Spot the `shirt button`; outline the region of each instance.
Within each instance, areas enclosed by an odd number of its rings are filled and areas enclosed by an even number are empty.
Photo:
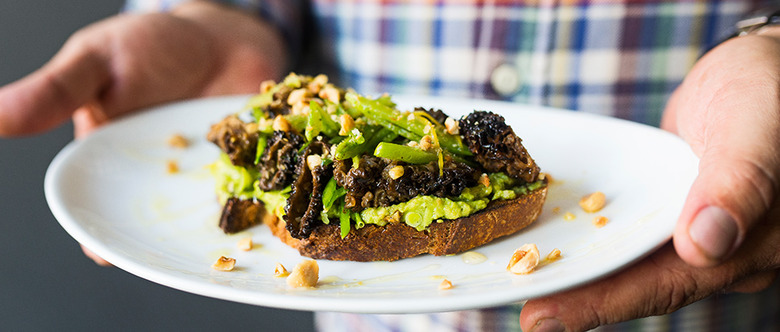
[[[490,82],[491,86],[496,93],[503,97],[508,97],[516,94],[520,86],[520,77],[518,69],[513,65],[504,63],[496,67],[492,72],[490,78]]]

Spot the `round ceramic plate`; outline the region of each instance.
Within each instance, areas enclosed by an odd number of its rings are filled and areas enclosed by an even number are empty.
[[[603,277],[647,255],[669,240],[685,197],[696,173],[697,160],[685,143],[673,135],[654,128],[620,120],[562,110],[482,100],[404,96],[393,97],[401,109],[436,107],[456,118],[477,108],[503,114],[543,170],[554,178],[542,214],[534,224],[519,233],[457,255],[441,257],[426,255],[394,262],[344,262],[320,261],[320,279],[316,288],[294,289],[272,273],[278,262],[291,269],[305,258],[273,237],[265,226],[257,226],[237,235],[225,235],[217,226],[220,210],[207,166],[220,154],[218,148],[204,139],[209,127],[228,114],[241,110],[249,96],[232,96],[175,103],[140,112],[107,125],[85,139],[72,142],[56,156],[46,174],[45,193],[54,216],[72,237],[116,266],[138,276],[177,289],[206,296],[263,306],[303,310],[372,313],[413,313],[447,311],[496,306],[554,293]],[[514,250],[527,242],[536,244],[543,256],[557,247],[563,258],[552,262],[544,261],[531,275],[513,275],[505,269]],[[606,194],[607,206],[596,214],[583,212],[577,204],[581,196],[598,190]],[[235,271],[219,272],[210,267],[222,255],[237,259]],[[191,145],[183,149],[172,148],[166,141],[176,133],[191,139]],[[237,242],[249,236],[256,247],[248,252],[237,249]],[[599,229],[591,221],[599,215],[608,218],[608,223]],[[443,279],[451,281],[454,287],[445,291],[438,288]],[[179,172],[168,173],[168,163],[178,164]]]

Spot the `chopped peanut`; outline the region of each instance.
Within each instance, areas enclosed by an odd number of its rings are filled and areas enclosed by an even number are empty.
[[[594,225],[599,228],[603,227],[608,223],[609,219],[603,216],[598,216],[593,219],[593,225]]]
[[[485,173],[483,173],[480,177],[478,181],[481,184],[486,187],[490,187],[490,181],[489,176]]]
[[[249,133],[254,133],[259,131],[259,124],[256,122],[253,122],[245,124],[245,130]]]
[[[540,254],[536,245],[534,244],[525,244],[516,250],[513,254],[507,267],[507,270],[515,274],[527,274],[533,271],[539,263]]]
[[[445,121],[445,126],[448,133],[452,135],[459,135],[459,122],[451,117],[447,117]]]
[[[569,212],[566,212],[563,217],[565,221],[573,221],[576,217],[573,213]]]
[[[348,114],[342,114],[339,119],[339,120],[341,127],[339,134],[341,136],[345,136],[349,135],[350,131],[355,128],[355,122],[353,118]]]
[[[189,140],[187,138],[180,134],[175,134],[170,137],[168,141],[168,145],[175,148],[187,148],[190,144]]]
[[[328,78],[327,76],[323,74],[319,74],[311,80],[311,81],[307,86],[310,91],[316,94],[320,91],[323,86],[328,83]]]
[[[274,270],[274,276],[277,277],[286,277],[290,274],[287,270],[281,263],[277,263]]]
[[[213,269],[221,271],[231,271],[234,269],[236,261],[234,258],[229,258],[224,256],[220,256],[220,257],[212,266]]]
[[[445,290],[452,289],[453,287],[452,282],[447,279],[444,279],[440,284],[438,288],[441,290]]]
[[[561,208],[559,207],[555,207],[550,211],[554,214],[559,214],[561,212]]]
[[[404,174],[404,167],[400,165],[395,165],[397,166],[392,167],[388,172],[389,177],[394,180],[399,178],[403,176]]]
[[[310,97],[311,93],[308,89],[304,88],[300,88],[294,90],[290,92],[287,99],[287,103],[290,105],[294,105],[300,102],[302,103],[307,101]]]
[[[317,262],[314,260],[305,260],[295,266],[291,274],[287,278],[287,284],[292,287],[314,287],[317,285],[319,274],[319,268]]]
[[[167,161],[167,173],[169,174],[173,174],[178,173],[180,169],[179,168],[178,163],[174,160],[171,160]]]
[[[288,121],[282,116],[278,115],[274,118],[272,128],[276,131],[282,131],[286,132],[290,131],[290,125]]]
[[[390,223],[398,224],[401,220],[402,214],[400,211],[401,210],[396,210],[390,215],[384,218],[384,220]],[[370,194],[370,192],[366,194]]]
[[[561,252],[559,249],[555,248],[546,256],[546,260],[549,262],[552,262],[557,260],[561,258]]]
[[[267,80],[260,83],[260,94],[265,93],[269,91],[274,87],[276,83],[275,84],[274,80]]]
[[[325,100],[327,100],[337,105],[340,101],[340,93],[338,89],[331,85],[327,85],[321,89],[318,94],[319,97]]]
[[[433,138],[429,135],[424,135],[421,139],[419,144],[419,148],[426,151],[430,150],[433,146]]]
[[[585,196],[579,201],[580,207],[585,211],[589,213],[597,212],[603,208],[606,202],[605,195],[601,192],[598,191]]]
[[[302,102],[298,102],[296,103],[291,105],[291,114],[302,115],[308,115],[310,111],[310,107],[308,103]]]
[[[409,112],[407,116],[407,120],[410,121],[414,121],[416,118],[415,114],[413,112]]]
[[[318,166],[322,165],[322,159],[320,155],[308,155],[306,159],[307,165],[309,169],[313,171]]]
[[[253,245],[252,239],[251,237],[247,237],[240,240],[237,245],[238,248],[243,251],[249,251],[252,249]]]

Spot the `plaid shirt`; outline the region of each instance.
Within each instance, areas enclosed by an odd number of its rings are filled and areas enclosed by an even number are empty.
[[[341,84],[365,93],[426,94],[498,99],[557,107],[609,115],[657,126],[667,98],[701,54],[730,34],[737,19],[762,4],[760,0],[694,0],[676,1],[650,0],[575,0],[563,1],[541,0],[457,0],[446,4],[442,1],[408,0],[337,1],[333,0],[234,0],[222,1],[254,11],[280,29],[303,68],[315,68],[310,74],[325,72]],[[684,308],[673,314],[634,321],[603,328],[607,330],[751,331],[772,330],[780,327],[780,288],[777,281],[771,289],[756,295],[731,294],[715,296]],[[432,315],[381,316],[330,314],[318,314],[317,322],[323,329],[382,331],[400,330],[410,326],[428,331],[454,329],[518,330],[519,305],[502,308]],[[137,0],[128,2],[125,10],[163,10],[183,0]]]

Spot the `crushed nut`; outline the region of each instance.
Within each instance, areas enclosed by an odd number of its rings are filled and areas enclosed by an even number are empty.
[[[260,93],[266,93],[270,91],[276,84],[274,80],[267,80],[260,83]]]
[[[355,122],[353,118],[348,114],[342,114],[339,119],[339,122],[341,126],[339,133],[340,136],[347,136],[351,130],[355,128]]]
[[[605,195],[601,192],[597,191],[597,192],[592,193],[581,198],[579,202],[580,207],[585,211],[589,213],[597,212],[603,208],[606,202]]]
[[[490,181],[489,176],[485,173],[483,173],[480,177],[478,181],[481,184],[486,187],[490,187]]]
[[[551,262],[555,261],[561,258],[561,252],[558,248],[554,248],[546,257],[546,261]]]
[[[608,223],[609,219],[603,216],[598,216],[594,218],[592,224],[599,228],[606,226],[605,225]]]
[[[415,114],[413,112],[409,112],[407,116],[407,120],[410,121],[414,121],[416,118]]]
[[[445,121],[445,126],[448,133],[452,135],[459,135],[459,122],[451,117],[447,117]]]
[[[569,212],[566,212],[563,217],[565,221],[573,221],[576,217],[573,213]]]
[[[419,145],[420,144],[416,141],[410,141],[405,145],[412,147],[418,147]]]
[[[287,103],[290,105],[294,105],[298,103],[302,103],[307,101],[311,96],[311,91],[305,88],[300,88],[294,90],[290,92],[287,99]]]
[[[274,276],[277,277],[286,277],[290,274],[284,266],[280,263],[276,263],[276,265],[274,271]]]
[[[338,89],[331,85],[327,85],[321,89],[318,94],[319,97],[325,100],[327,100],[337,105],[340,101],[340,93]]]
[[[322,165],[322,159],[320,155],[316,155],[315,154],[307,156],[306,160],[308,168],[313,171],[318,166]]]
[[[240,250],[245,251],[249,251],[251,250],[253,246],[253,242],[251,237],[247,237],[240,240],[237,244],[237,246]]]
[[[447,279],[445,279],[440,283],[438,288],[441,290],[445,290],[452,289],[453,287],[452,282]]]
[[[291,126],[290,125],[288,121],[282,116],[278,115],[274,118],[273,122],[272,127],[275,131],[281,131],[286,132],[290,131]]]
[[[177,161],[173,160],[168,160],[167,163],[167,173],[169,174],[173,174],[178,173],[180,169],[179,168]]]
[[[259,131],[259,124],[256,122],[252,122],[244,125],[245,130],[250,133],[254,133]]]
[[[401,210],[396,210],[390,215],[384,218],[387,222],[396,224],[400,223],[402,215],[403,214],[399,211]],[[371,192],[367,193],[368,194]]]
[[[396,165],[389,170],[388,173],[391,179],[395,180],[403,176],[404,174],[404,167],[400,165]]]
[[[302,102],[298,102],[294,104],[293,104],[291,108],[291,114],[302,115],[308,115],[310,112],[310,107],[308,103]]]
[[[190,144],[189,140],[182,135],[180,134],[173,134],[168,140],[168,145],[175,148],[187,148]]]
[[[425,151],[426,151],[430,150],[433,146],[433,140],[431,136],[429,135],[424,135],[421,139],[419,144],[419,148]]]
[[[556,207],[552,208],[551,212],[554,214],[559,214],[561,212],[561,208],[559,207]]]
[[[533,271],[539,263],[540,254],[536,245],[534,244],[525,244],[516,250],[513,254],[507,267],[507,270],[515,274],[527,274]]]
[[[323,74],[319,74],[313,78],[307,86],[310,91],[316,94],[320,91],[323,86],[328,83],[328,78],[327,76]]]
[[[287,284],[292,287],[313,287],[317,285],[319,274],[319,268],[317,262],[314,260],[306,260],[296,265],[292,272],[287,278]]]
[[[224,256],[220,256],[219,258],[212,266],[213,269],[221,271],[230,271],[234,269],[236,261],[234,258],[229,258]]]

